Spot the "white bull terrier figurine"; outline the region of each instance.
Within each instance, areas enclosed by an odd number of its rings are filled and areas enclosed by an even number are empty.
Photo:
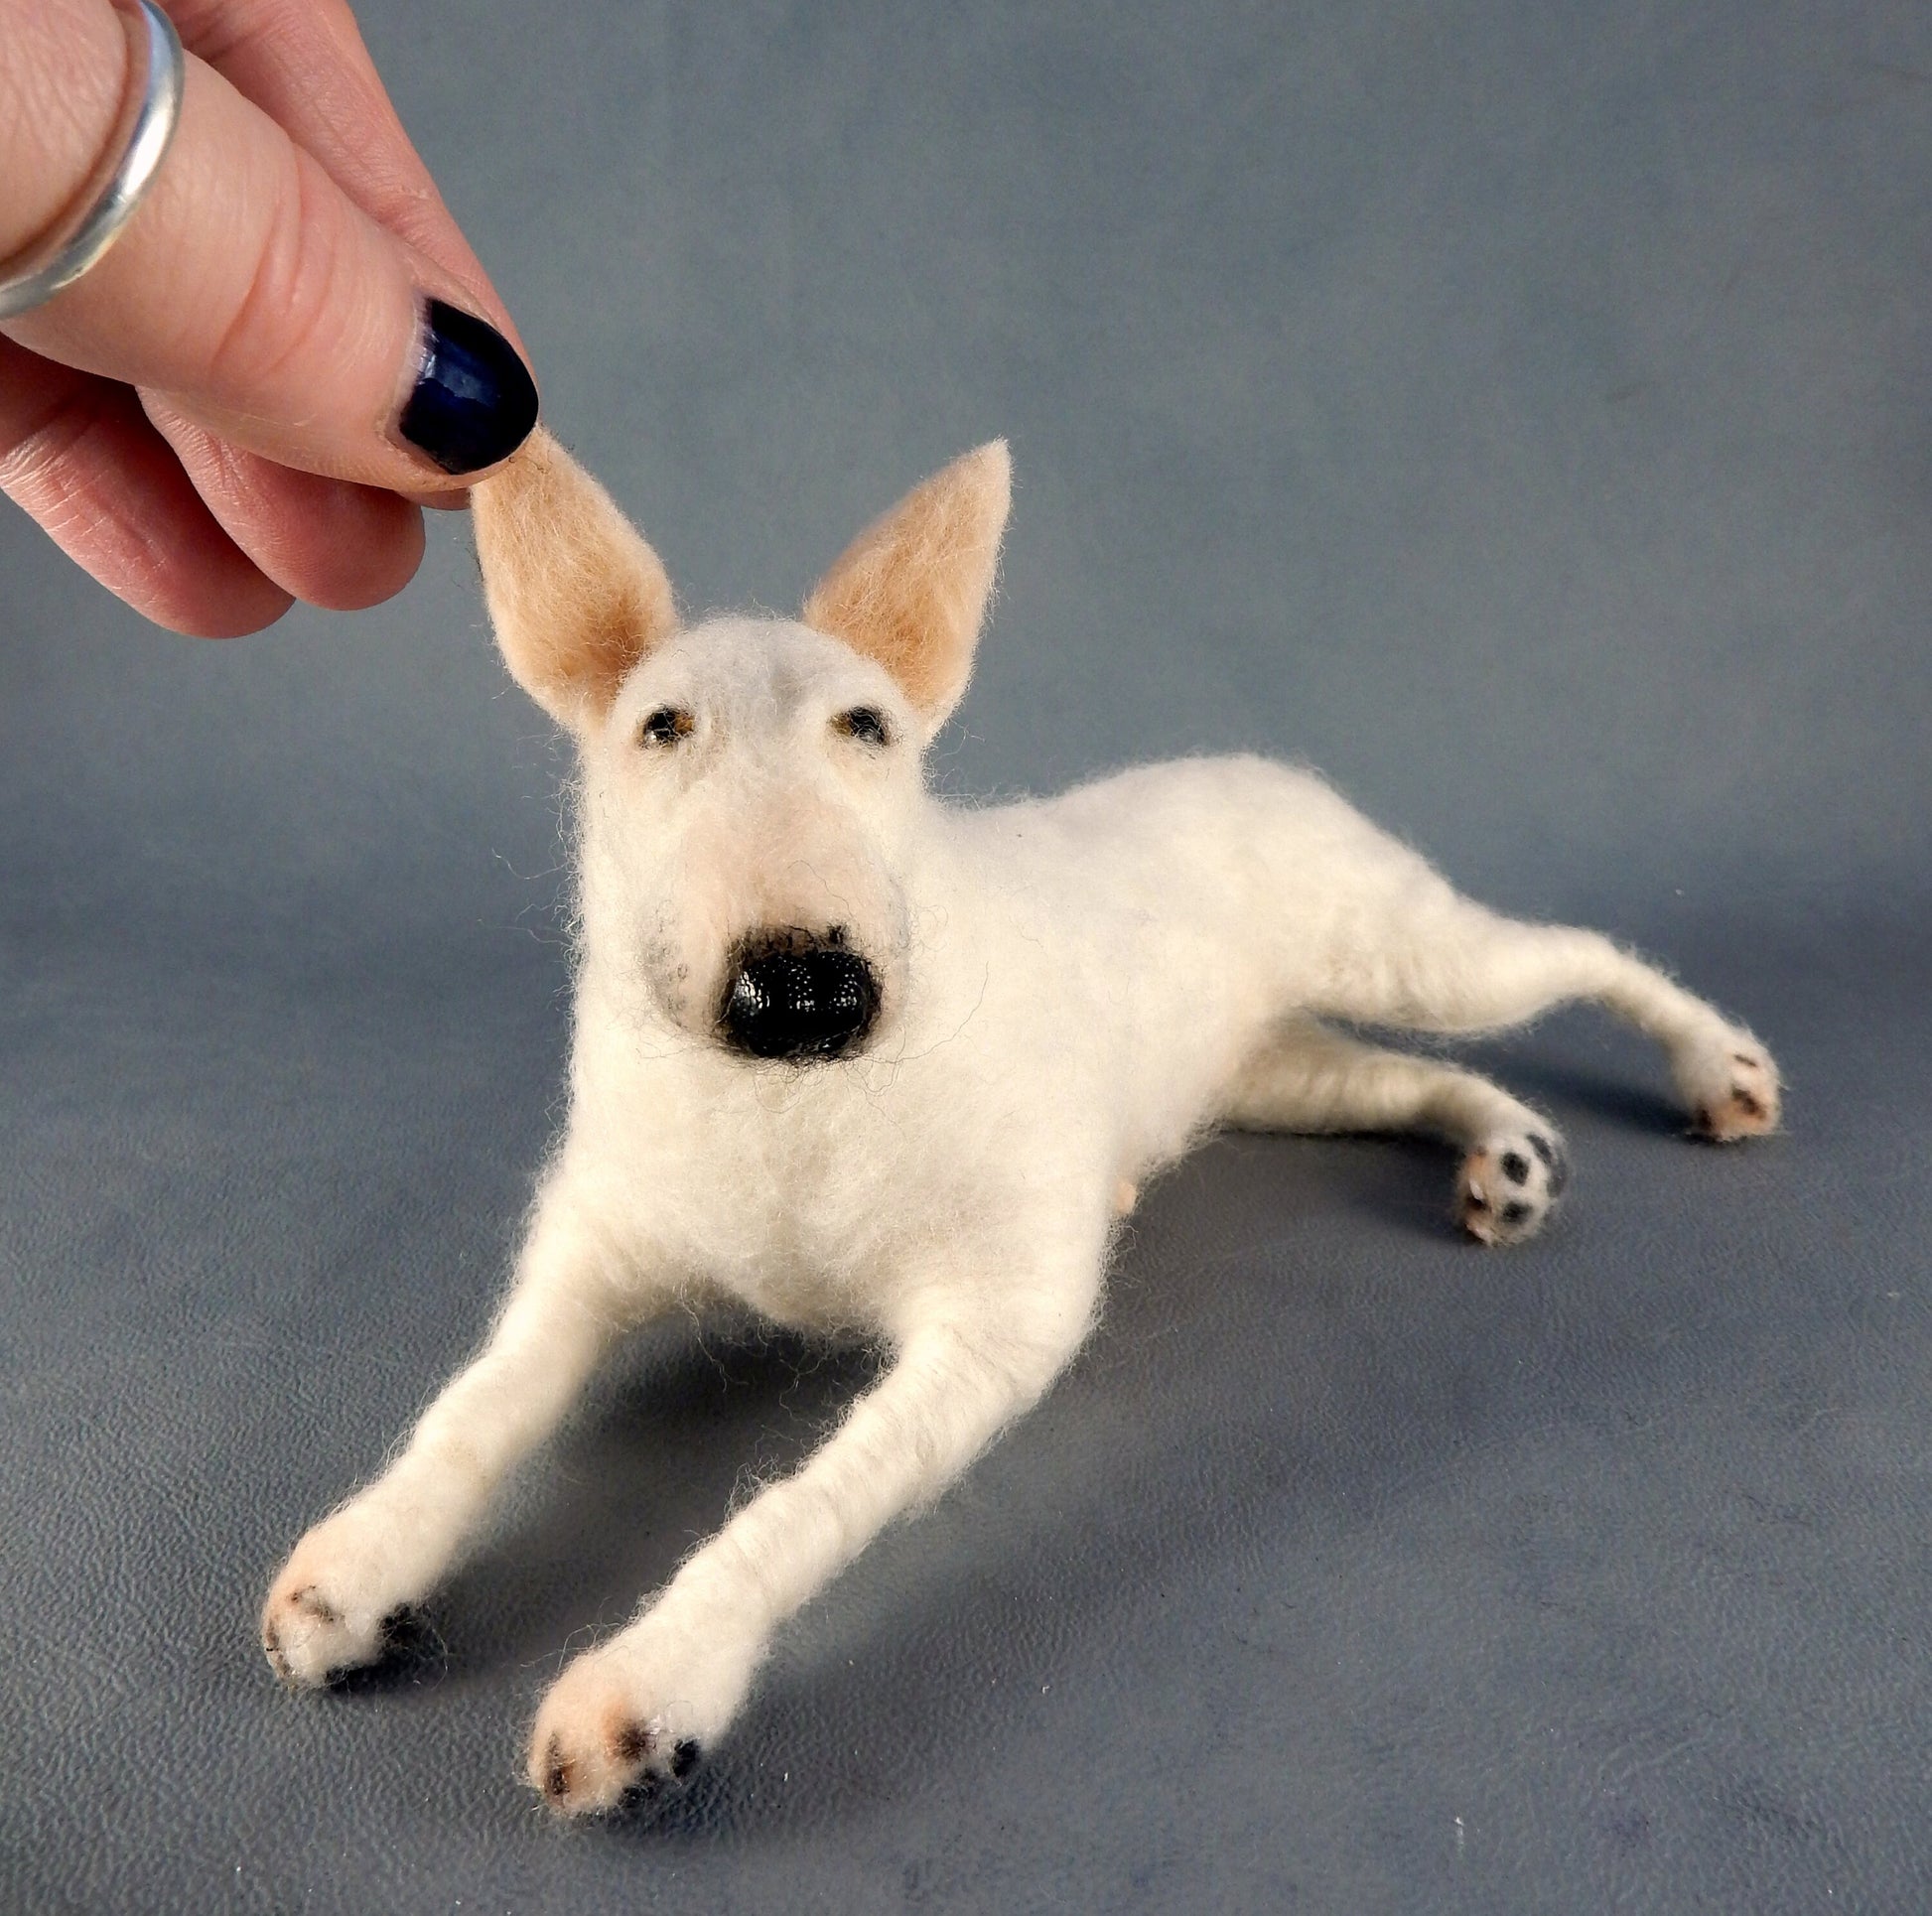
[[[528,1753],[530,1781],[564,1812],[594,1812],[687,1763],[728,1729],[776,1629],[895,1518],[934,1498],[1068,1363],[1093,1323],[1112,1235],[1143,1181],[1216,1124],[1311,1133],[1423,1128],[1458,1147],[1454,1215],[1485,1244],[1514,1243],[1540,1228],[1564,1182],[1563,1143],[1551,1122],[1471,1071],[1356,1041],[1326,1020],[1453,1034],[1495,1031],[1572,998],[1599,1001],[1661,1042],[1697,1131],[1729,1141],[1776,1127],[1779,1078],[1756,1038],[1598,933],[1505,919],[1470,901],[1310,772],[1242,756],[1139,767],[1053,799],[975,809],[938,802],[922,780],[922,753],[965,690],[1010,501],[1007,448],[987,444],[919,486],[836,562],[795,620],[724,616],[683,628],[663,566],[599,485],[542,432],[474,497],[486,600],[509,672],[574,738],[580,754],[581,915],[568,1122],[537,1194],[508,1297],[481,1353],[437,1398],[387,1471],[304,1536],[270,1591],[261,1628],[269,1660],[291,1685],[312,1686],[382,1654],[387,1620],[437,1587],[513,1466],[554,1431],[615,1339],[662,1313],[729,1297],[789,1327],[876,1337],[892,1361],[806,1464],[754,1496],[618,1634],[575,1657],[541,1703]]]

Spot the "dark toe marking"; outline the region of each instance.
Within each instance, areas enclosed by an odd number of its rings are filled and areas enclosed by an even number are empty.
[[[1568,1181],[1569,1167],[1567,1158],[1553,1146],[1552,1142],[1541,1134],[1529,1134],[1527,1140],[1531,1148],[1547,1168],[1549,1193],[1553,1197],[1561,1193]]]
[[[683,1739],[675,1745],[671,1760],[671,1774],[680,1780],[687,1776],[700,1760],[702,1752],[699,1743],[691,1739]]]
[[[1761,1061],[1749,1054],[1733,1051],[1732,1056],[1734,1061],[1746,1066],[1757,1067]]]
[[[1482,1195],[1471,1192],[1466,1199],[1466,1205],[1469,1210],[1479,1212],[1488,1210],[1488,1200]]]
[[[1530,1215],[1531,1206],[1521,1201],[1512,1201],[1504,1206],[1501,1215],[1504,1222],[1512,1225],[1521,1223]]]
[[[1699,1106],[1694,1113],[1694,1126],[1699,1132],[1710,1134],[1716,1130],[1711,1111],[1707,1107]]]
[[[640,1762],[649,1755],[654,1747],[654,1738],[649,1728],[642,1723],[632,1722],[620,1727],[613,1740],[613,1747],[618,1759],[627,1764]]]
[[[264,1627],[263,1640],[265,1652],[277,1676],[286,1681],[292,1680],[292,1669],[282,1649],[278,1629],[271,1623]]]
[[[1506,1177],[1514,1183],[1521,1184],[1526,1181],[1528,1174],[1528,1161],[1519,1153],[1511,1151],[1503,1154],[1500,1160],[1501,1167]]]
[[[317,1592],[314,1586],[306,1586],[290,1594],[290,1602],[325,1625],[333,1625],[342,1621],[340,1611]]]
[[[545,1757],[545,1792],[551,1798],[560,1800],[569,1794],[574,1780],[574,1763],[564,1755],[560,1736],[553,1734],[546,1748]]]
[[[1759,1099],[1743,1087],[1733,1086],[1732,1091],[1733,1100],[1744,1113],[1753,1118],[1762,1118],[1765,1113],[1765,1108]]]

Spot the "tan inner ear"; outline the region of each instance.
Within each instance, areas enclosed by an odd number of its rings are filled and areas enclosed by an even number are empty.
[[[1005,441],[994,441],[962,457],[915,488],[849,546],[804,603],[803,622],[842,640],[883,666],[934,729],[965,691],[984,612],[993,587],[1011,496],[1011,463]]]
[[[488,610],[500,649],[513,678],[562,724],[580,726],[602,718],[636,661],[677,630],[675,598],[661,562],[597,481],[542,428],[536,429],[504,471],[472,489],[472,506]]]

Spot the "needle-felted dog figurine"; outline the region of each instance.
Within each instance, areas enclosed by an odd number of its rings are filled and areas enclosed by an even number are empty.
[[[794,1328],[871,1334],[892,1353],[882,1377],[796,1474],[761,1489],[615,1636],[574,1658],[539,1708],[528,1775],[565,1812],[594,1811],[686,1762],[728,1728],[777,1628],[893,1519],[935,1497],[1068,1363],[1093,1321],[1111,1235],[1143,1180],[1214,1125],[1314,1132],[1424,1128],[1458,1147],[1454,1214],[1482,1242],[1506,1245],[1537,1231],[1564,1185],[1564,1146],[1550,1122],[1479,1075],[1345,1036],[1328,1020],[1447,1033],[1496,1030],[1572,998],[1598,1001],[1661,1041],[1698,1131],[1731,1141],[1777,1125],[1778,1075],[1756,1038],[1597,933],[1507,920],[1470,901],[1311,774],[1245,756],[1144,766],[1047,801],[964,810],[927,792],[920,757],[966,686],[1009,505],[1007,449],[989,444],[923,483],[840,557],[795,620],[726,617],[682,628],[663,567],[602,489],[542,432],[474,500],[487,604],[510,673],[574,737],[581,759],[580,944],[568,1126],[542,1178],[508,1298],[480,1356],[440,1394],[388,1470],[304,1537],[268,1594],[262,1636],[273,1667],[300,1686],[379,1656],[386,1619],[438,1585],[507,1472],[558,1425],[612,1341],[649,1317],[725,1296]]]

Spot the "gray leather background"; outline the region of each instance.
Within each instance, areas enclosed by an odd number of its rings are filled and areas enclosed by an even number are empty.
[[[298,1531],[370,1468],[483,1324],[552,1116],[564,1035],[552,747],[487,646],[462,523],[440,524],[421,580],[393,607],[208,647],[142,628],[11,514],[0,535],[0,1908],[24,1911],[1243,1911],[1923,1910],[1932,1898],[1928,965],[1932,16],[1908,0],[1369,4],[665,6],[367,0],[364,26],[410,125],[528,335],[551,421],[640,517],[693,604],[791,603],[856,526],[955,450],[1006,431],[1021,475],[1005,596],[941,774],[962,791],[1043,787],[1134,757],[1241,746],[1310,757],[1490,902],[1612,928],[1756,1026],[1789,1074],[1789,1135],[1737,1154],[1689,1145],[1646,1047],[1582,1014],[1477,1052],[1568,1127],[1579,1175],[1561,1224],[1520,1253],[1481,1254],[1447,1230],[1448,1155],[1418,1143],[1216,1142],[1151,1192],[1118,1262],[1104,1327],[1066,1382],[932,1516],[889,1536],[788,1631],[738,1731],[674,1804],[605,1827],[554,1829],[518,1780],[523,1727],[544,1681],[717,1522],[746,1471],[782,1466],[863,1380],[859,1364],[731,1332],[640,1343],[541,1462],[397,1667],[319,1700],[281,1695],[252,1638],[263,1580]]]

